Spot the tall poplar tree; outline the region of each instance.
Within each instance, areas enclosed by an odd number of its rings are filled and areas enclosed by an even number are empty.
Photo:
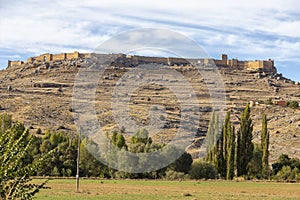
[[[232,180],[234,176],[234,172],[235,154],[235,128],[230,125],[232,124],[229,124],[228,130],[227,135],[228,133],[227,146],[227,152],[228,154],[226,160],[227,158],[226,175],[226,179],[228,180]]]
[[[234,176],[234,171],[235,143],[235,138],[234,127],[231,126],[230,117],[230,112],[227,112],[224,123],[219,140],[217,140],[217,142],[213,151],[214,155],[213,158],[215,158],[213,163],[216,167],[221,177],[227,179],[232,179]],[[219,128],[220,127],[215,125],[215,129],[218,130]]]
[[[206,160],[211,163],[213,163],[214,152],[213,147],[214,147],[216,142],[215,137],[215,132],[216,134],[215,127],[215,112],[213,112],[212,115],[211,120],[210,120],[206,136]]]
[[[265,114],[264,114],[262,118],[262,127],[261,138],[262,156],[262,172],[263,176],[267,177],[269,170],[269,137],[269,133],[267,127],[267,118]]]
[[[240,123],[240,128],[238,132],[237,141],[237,154],[236,158],[237,172],[237,176],[240,176],[247,175],[248,171],[248,165],[251,160],[253,155],[254,145],[252,142],[252,137],[253,127],[252,120],[250,114],[251,113],[249,104],[248,102],[241,116]]]

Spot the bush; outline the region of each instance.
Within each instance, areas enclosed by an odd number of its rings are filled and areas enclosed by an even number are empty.
[[[291,102],[286,102],[286,106],[290,107],[291,108],[295,109],[299,107],[299,103],[296,101],[289,101]]]
[[[253,152],[253,156],[249,164],[248,165],[248,178],[252,179],[255,178],[261,179],[263,174],[262,173],[262,150],[260,145],[255,145],[254,151]],[[268,174],[267,171],[266,174]]]
[[[272,98],[269,98],[266,102],[267,105],[273,105],[273,103]]]
[[[216,179],[217,177],[217,171],[215,167],[211,164],[206,162],[204,162],[200,160],[195,160],[192,165],[192,168],[190,172],[190,175],[192,179]]]
[[[38,135],[42,134],[42,132],[41,128],[38,128],[36,132],[37,136]]]
[[[273,171],[275,175],[285,166],[290,166],[291,169],[297,168],[300,169],[300,159],[294,158],[289,158],[289,156],[285,154],[283,154],[278,158],[277,162],[273,163],[272,165]]]
[[[276,178],[280,180],[290,180],[288,181],[295,180],[293,181],[297,180],[300,180],[300,176],[299,169],[295,167],[293,170],[292,170],[290,166],[285,166],[277,173]]]
[[[167,169],[165,178],[169,180],[181,180],[186,179],[188,178],[188,174],[187,176],[186,174],[182,172],[178,172],[173,170],[168,170]]]

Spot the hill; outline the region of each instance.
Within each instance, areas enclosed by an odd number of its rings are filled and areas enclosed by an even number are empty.
[[[53,131],[62,131],[76,133],[76,128],[74,122],[74,111],[72,107],[73,87],[78,71],[87,67],[91,54],[80,54],[75,52],[74,54],[62,54],[58,55],[46,54],[36,57],[29,58],[26,62],[9,62],[7,69],[0,71],[0,89],[1,93],[0,100],[0,113],[6,112],[13,115],[15,119],[24,122],[34,134],[39,127],[44,132],[49,129]],[[270,161],[272,162],[284,153],[292,157],[300,157],[300,110],[284,106],[285,102],[294,101],[300,102],[300,87],[298,83],[288,79],[277,73],[273,61],[248,61],[228,60],[224,54],[221,60],[211,59],[195,59],[191,61],[198,61],[209,67],[212,61],[217,65],[226,93],[226,109],[232,111],[232,119],[237,127],[239,116],[246,103],[250,102],[252,110],[252,117],[254,124],[254,142],[260,142],[261,117],[263,113],[267,114],[270,134]],[[95,106],[97,117],[103,131],[108,132],[121,129],[115,121],[114,112],[118,113],[123,107],[112,109],[111,104],[115,88],[125,73],[141,64],[154,63],[164,66],[170,66],[185,77],[190,83],[194,90],[200,108],[201,120],[198,129],[198,133],[188,151],[195,157],[198,157],[202,150],[198,147],[202,144],[206,132],[211,113],[211,104],[208,92],[207,83],[198,71],[183,59],[169,58],[159,58],[136,56],[127,56],[123,54],[104,55],[111,56],[114,60],[105,70],[97,86]],[[154,140],[167,142],[171,139],[174,133],[179,127],[178,123],[181,113],[178,100],[172,91],[166,85],[158,84],[152,82],[142,85],[134,91],[129,101],[130,113],[131,118],[141,126],[147,125],[149,121],[149,110],[155,111],[161,106],[165,108],[166,115],[160,117],[166,121],[160,133],[152,136]],[[154,72],[171,84],[181,84],[173,80],[163,70]],[[142,77],[126,77],[130,80]],[[196,105],[191,105],[192,110]],[[184,95],[193,95],[189,93]]]

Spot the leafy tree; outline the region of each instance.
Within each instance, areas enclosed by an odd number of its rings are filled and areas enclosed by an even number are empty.
[[[214,148],[217,144],[218,139],[220,130],[219,121],[219,115],[214,112],[213,112],[209,125],[208,130],[206,136],[206,161],[210,162],[211,163],[216,164],[216,149]]]
[[[282,154],[278,159],[278,161],[272,164],[272,166],[274,174],[276,174],[285,166],[290,166],[291,168],[292,169],[296,168],[300,169],[300,159],[294,158],[290,159],[288,155],[284,154]]]
[[[216,154],[216,158],[215,165],[217,170],[220,175],[221,178],[225,178],[226,176],[226,172],[227,166],[226,159],[224,155],[224,127],[221,131],[220,139],[217,142],[217,144],[214,150]]]
[[[126,141],[124,137],[121,133],[118,133],[116,137],[116,140],[115,145],[120,149],[124,148],[124,149],[128,150],[127,149]]]
[[[2,114],[0,117],[1,117],[0,122],[0,134],[3,133],[10,128],[11,128],[12,124],[13,124],[12,117],[12,116],[6,113]]]
[[[262,178],[262,158],[263,152],[261,146],[262,145],[256,144],[254,146],[253,156],[248,166],[248,177],[251,178],[258,178],[258,179]]]
[[[250,106],[248,102],[241,116],[240,127],[240,128],[237,134],[238,134],[237,141],[237,154],[236,158],[237,172],[237,176],[247,175],[248,173],[248,165],[252,158],[253,154],[254,146],[252,142],[252,135],[253,127],[252,120],[250,114]]]
[[[227,160],[226,167],[226,179],[228,180],[232,180],[234,176],[234,172],[235,154],[235,131],[234,127],[231,126],[230,119],[227,123],[227,125],[225,126],[227,130],[226,132],[227,136],[227,152],[228,154],[226,160]]]
[[[177,159],[177,160],[168,167],[168,169],[178,172],[182,172],[182,173],[186,174],[191,170],[191,166],[193,162],[192,156],[189,153],[185,152]]]
[[[261,142],[262,152],[262,164],[263,176],[266,177],[268,176],[269,172],[269,138],[269,134],[267,126],[267,120],[266,115],[263,115],[262,124]]]
[[[283,166],[281,170],[277,173],[276,178],[282,180],[300,180],[300,176],[299,169],[295,167],[295,168],[292,169],[290,166]]]
[[[214,128],[216,127],[214,127],[215,121],[215,112],[213,112],[212,115],[211,120],[210,120],[206,136],[206,160],[211,163],[213,162],[213,152],[212,150],[215,145],[214,136],[215,132]]]
[[[112,142],[115,146],[116,145],[117,137],[118,134],[117,131],[113,131],[112,138]]]
[[[215,146],[212,150],[211,156],[212,158],[209,162],[215,165],[219,173],[222,178],[231,179],[232,179],[234,175],[235,151],[235,131],[233,126],[231,126],[230,117],[230,112],[226,113],[225,121],[223,127],[221,131],[220,139],[218,140],[217,141]],[[217,131],[215,132],[218,133],[218,126],[215,126]]]
[[[131,139],[132,144],[142,143],[146,145],[147,144],[151,144],[152,142],[152,140],[150,136],[149,138],[149,133],[147,129],[143,128],[135,132],[134,133]]]
[[[190,175],[192,179],[216,179],[217,177],[217,171],[213,165],[209,163],[205,162],[204,162],[201,160],[194,160],[193,165],[192,163],[192,168],[190,172]]]
[[[16,123],[13,125],[10,124],[11,127],[0,134],[0,199],[32,199],[35,194],[41,189],[45,187],[46,181],[40,184],[36,184],[30,183],[31,179],[30,176],[36,173],[42,166],[45,162],[45,158],[51,155],[52,152],[48,152],[48,154],[40,158],[29,164],[25,164],[21,161],[26,155],[30,149],[33,141],[34,137],[30,135],[28,130],[24,128],[23,124]]]
[[[95,177],[99,176],[105,178],[109,177],[109,173],[107,167],[105,166],[92,155],[87,149],[87,145],[89,145],[89,150],[96,149],[94,150],[98,149],[97,144],[90,140],[86,138],[82,140],[80,147],[80,161],[79,165],[80,167],[81,176],[92,177],[90,176]]]

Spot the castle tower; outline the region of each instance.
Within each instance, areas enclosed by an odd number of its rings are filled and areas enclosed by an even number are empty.
[[[227,54],[222,54],[221,59],[222,57],[222,61],[225,61],[227,63],[228,58]]]
[[[11,60],[8,60],[8,64],[7,67],[11,67]]]

